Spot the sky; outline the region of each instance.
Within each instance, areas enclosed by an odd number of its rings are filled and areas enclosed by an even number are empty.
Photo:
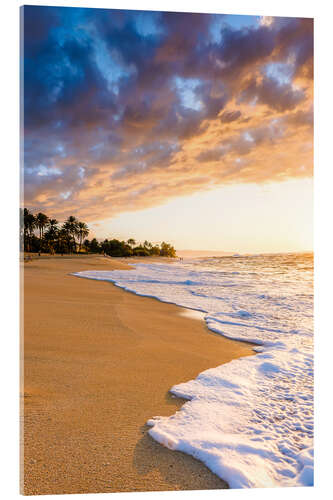
[[[22,59],[24,127],[24,206],[34,211],[41,211],[62,221],[71,214],[88,223],[92,236],[170,242],[178,249],[207,249],[232,252],[267,252],[312,250],[313,98],[313,19],[228,15],[167,13],[161,12],[27,6],[23,8],[23,46]]]

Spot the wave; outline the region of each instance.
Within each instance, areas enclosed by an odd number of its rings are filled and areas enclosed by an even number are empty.
[[[312,335],[312,278],[308,266],[295,266],[296,258],[276,256],[265,257],[266,265],[248,257],[244,271],[235,271],[240,259],[210,259],[211,269],[207,270],[207,262],[186,261],[182,264],[135,264],[132,271],[88,271],[74,274],[81,277],[111,281],[120,287],[135,293],[203,312],[208,328],[229,338],[257,343],[256,355],[239,359],[201,373],[195,380],[176,385],[170,389],[173,394],[188,400],[176,414],[169,417],[154,417],[148,421],[151,436],[166,447],[187,453],[202,461],[216,474],[228,482],[231,488],[286,486],[309,486],[313,484],[313,358]],[[234,272],[232,287],[225,289],[221,284],[222,272]],[[248,272],[253,270],[259,278]]]

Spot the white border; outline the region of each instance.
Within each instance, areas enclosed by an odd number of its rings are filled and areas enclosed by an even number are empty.
[[[329,286],[332,281],[333,238],[332,209],[332,137],[332,37],[332,19],[327,1],[288,0],[242,0],[220,2],[216,0],[199,1],[195,0],[127,0],[120,6],[125,9],[154,10],[307,17],[315,17],[315,88],[315,173],[315,263],[316,275],[315,298],[316,362],[315,374],[316,394],[315,488],[304,488],[257,490],[204,491],[196,492],[128,493],[111,494],[114,499],[172,498],[189,499],[219,498],[223,495],[233,499],[244,499],[278,498],[282,495],[287,498],[328,498],[332,496],[330,484],[332,445],[332,414],[329,410],[331,395],[332,335],[331,318],[332,300]],[[2,350],[1,371],[2,392],[1,431],[1,494],[5,499],[18,498],[18,467],[19,459],[18,436],[18,330],[19,326],[18,319],[18,226],[19,184],[18,180],[19,162],[19,65],[18,61],[19,43],[19,6],[23,4],[17,0],[6,0],[1,3],[1,81],[2,117],[1,194],[2,232],[1,246],[1,274],[3,311],[1,317]],[[41,1],[35,0],[27,3],[33,5],[56,5],[60,6],[118,8],[119,2],[93,0],[85,1]],[[72,495],[69,498],[101,498],[100,494]],[[68,495],[57,495],[57,498],[64,498]]]

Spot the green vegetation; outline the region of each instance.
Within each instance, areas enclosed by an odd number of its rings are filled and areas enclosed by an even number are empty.
[[[106,239],[99,243],[95,237],[91,240],[86,239],[89,234],[89,229],[86,223],[80,221],[73,216],[68,217],[66,221],[61,225],[56,219],[52,219],[41,212],[35,215],[26,208],[20,212],[21,226],[21,248],[26,252],[51,253],[69,254],[76,253],[100,253],[115,257],[148,256],[155,256],[176,257],[176,252],[173,246],[165,242],[153,245],[152,243],[146,240],[143,244],[136,242],[132,237],[125,241],[120,241],[116,239]]]

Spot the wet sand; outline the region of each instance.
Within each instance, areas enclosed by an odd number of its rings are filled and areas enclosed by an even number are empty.
[[[49,494],[214,489],[227,488],[226,484],[195,459],[180,452],[171,451],[156,443],[147,433],[146,421],[156,415],[172,415],[185,402],[170,395],[169,390],[175,384],[195,378],[202,371],[239,357],[252,354],[251,345],[229,340],[209,331],[203,322],[180,315],[181,308],[127,292],[109,283],[77,278],[68,273],[86,270],[127,269],[126,259],[113,259],[100,256],[55,257],[38,259],[22,264],[24,268],[24,353],[22,396],[24,414],[22,433],[24,443],[22,459],[22,493],[30,495]]]

